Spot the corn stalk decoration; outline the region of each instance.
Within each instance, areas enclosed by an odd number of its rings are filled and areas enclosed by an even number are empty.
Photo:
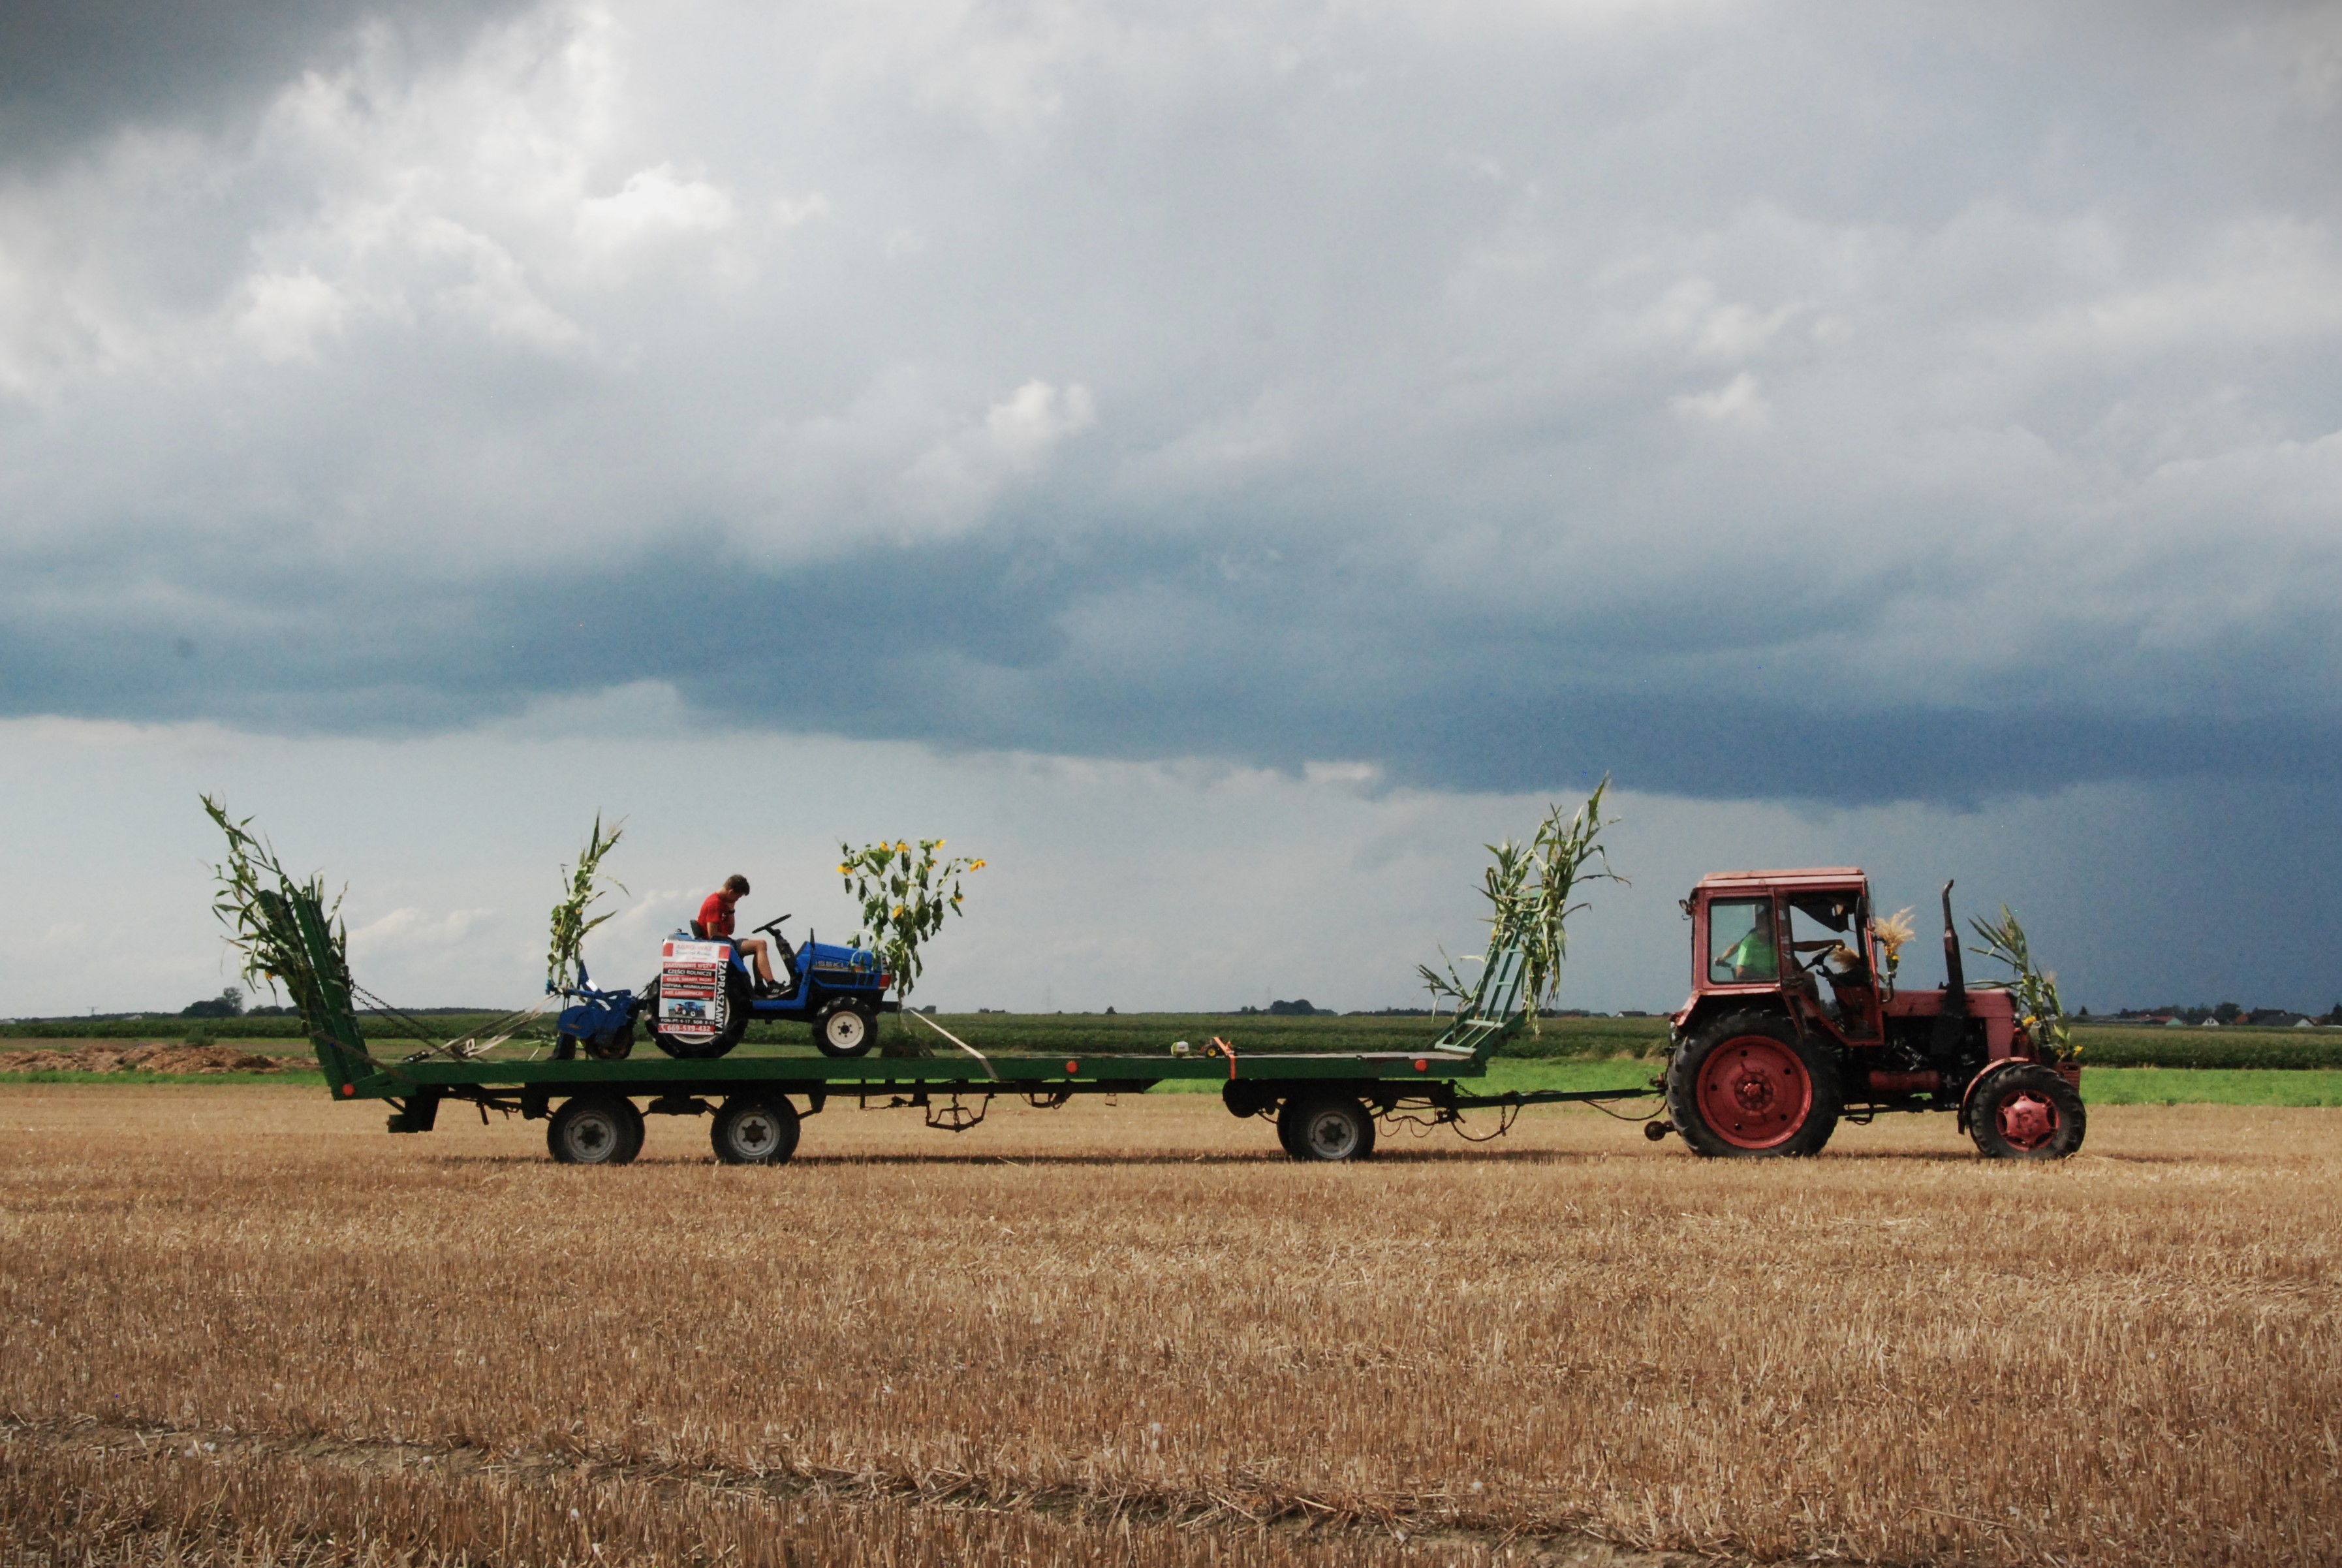
[[[1492,856],[1481,890],[1490,907],[1490,956],[1514,945],[1522,949],[1522,998],[1529,1024],[1536,1031],[1539,1007],[1557,1000],[1566,943],[1566,918],[1587,905],[1571,899],[1583,884],[1603,880],[1625,883],[1610,868],[1599,834],[1616,820],[1602,817],[1602,804],[1609,781],[1606,776],[1583,804],[1568,816],[1555,804],[1526,844],[1507,841],[1485,846]],[[1441,949],[1444,973],[1421,964],[1417,971],[1435,1000],[1450,1000],[1459,1011],[1476,1002],[1486,974],[1467,979]]]
[[[340,895],[328,906],[321,873],[300,882],[284,868],[266,842],[250,832],[252,818],[232,819],[222,801],[202,795],[203,808],[227,838],[226,858],[213,867],[217,885],[213,912],[226,930],[228,942],[243,958],[243,975],[253,986],[288,994],[308,1029],[315,1033],[329,1016],[328,996],[351,994],[346,930],[339,915]],[[332,973],[319,975],[302,939],[295,901],[303,899],[319,914]]]
[[[625,829],[623,821],[611,826],[606,835],[597,813],[587,842],[574,866],[562,866],[566,895],[551,911],[546,984],[548,992],[565,992],[583,972],[582,945],[586,935],[612,916],[612,910],[588,918],[588,913],[611,886],[626,892],[625,885],[601,876],[599,867],[604,857],[619,841]]]
[[[2010,991],[2016,1002],[2020,1023],[2035,1044],[2059,1061],[2077,1060],[2081,1054],[2064,1022],[2065,1012],[2054,972],[2040,972],[2034,964],[2027,934],[2008,906],[2003,904],[1997,922],[1972,916],[1971,928],[1987,944],[1969,949],[1972,953],[2004,963],[2012,972],[2009,979],[1981,984]]]
[[[923,968],[922,946],[940,930],[947,914],[962,914],[962,876],[985,868],[984,859],[938,858],[946,840],[919,840],[916,849],[908,841],[883,842],[858,849],[841,844],[842,861],[837,868],[848,893],[860,906],[862,926],[852,945],[876,950],[884,970],[891,974],[898,998],[908,997]]]

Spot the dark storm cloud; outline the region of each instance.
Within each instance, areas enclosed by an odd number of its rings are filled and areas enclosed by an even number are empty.
[[[114,146],[0,187],[0,709],[360,733],[471,724],[549,697],[665,681],[720,722],[1089,754],[1370,761],[1403,782],[1516,789],[1613,769],[1641,787],[1725,797],[1939,801],[2237,768],[2279,779],[2330,768],[2342,720],[2342,255],[2330,153],[2342,93],[2342,32],[2332,11],[1663,8],[1357,13],[725,6],[545,7],[474,27],[458,8],[401,11],[458,39],[437,55],[369,42],[357,12],[245,13],[184,48],[83,20],[20,60],[24,111],[54,139],[235,101],[251,111],[181,147]]]
[[[43,162],[124,125],[212,127],[249,117],[262,101],[305,68],[342,59],[355,30],[369,20],[394,25],[405,46],[422,57],[445,55],[484,19],[520,9],[518,0],[81,0],[71,3],[0,3],[0,162]]]
[[[676,563],[714,541],[683,537],[678,550],[588,577],[559,573],[485,589],[380,576],[364,584],[302,579],[265,603],[121,615],[84,608],[58,620],[20,614],[0,630],[0,714],[66,712],[140,721],[200,717],[274,732],[407,734],[482,724],[543,700],[646,680],[668,683],[719,725],[769,726],[959,746],[1135,758],[1194,755],[1296,769],[1323,758],[1370,758],[1396,784],[1509,793],[1584,783],[1606,770],[1644,790],[1714,798],[1791,798],[1846,805],[1908,799],[1962,804],[2097,781],[2167,781],[2246,773],[2267,781],[2329,779],[2342,762],[2342,732],[2318,706],[2259,702],[2228,711],[2119,713],[2075,705],[2069,694],[1984,706],[1833,704],[1825,664],[1808,671],[1819,691],[1752,699],[1729,684],[1732,650],[1661,679],[1591,632],[1493,617],[1477,624],[1383,592],[1362,595],[1321,574],[1231,584],[1212,557],[1166,550],[1067,552],[1056,540],[972,540],[777,573]],[[1097,648],[1074,629],[1096,604],[1126,604],[1136,589],[1150,589],[1153,621],[1123,627],[1162,656]]]

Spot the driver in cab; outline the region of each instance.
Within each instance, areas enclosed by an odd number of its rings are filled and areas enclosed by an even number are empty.
[[[735,874],[706,899],[693,925],[702,939],[729,941],[745,955],[752,960],[761,993],[770,994],[776,991],[767,943],[762,936],[737,937],[734,935],[735,912],[737,903],[751,892],[750,884],[744,875]]]
[[[1736,983],[1776,980],[1778,976],[1778,956],[1773,931],[1773,913],[1769,902],[1756,904],[1751,927],[1744,936],[1714,960],[1714,969],[1725,972],[1716,977]]]

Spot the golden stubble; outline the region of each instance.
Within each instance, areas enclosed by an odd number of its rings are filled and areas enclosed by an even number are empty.
[[[259,1439],[379,1446],[644,1473],[782,1478],[894,1502],[1140,1510],[1156,1521],[1328,1520],[1376,1533],[1435,1531],[1478,1553],[1526,1536],[1769,1558],[2269,1563],[2342,1559],[2342,1112],[2220,1108],[2100,1108],[2084,1155],[2055,1167],[1986,1164],[1941,1117],[1847,1128],[1815,1162],[1706,1163],[1586,1112],[1533,1113],[1499,1144],[1392,1136],[1366,1165],[1299,1166],[1206,1096],[1152,1096],[1044,1113],[1010,1107],[960,1139],[848,1105],[808,1120],[798,1161],[768,1170],[712,1164],[703,1122],[655,1117],[644,1159],[623,1170],[551,1165],[538,1124],[468,1124],[453,1106],[434,1135],[386,1137],[379,1113],[287,1089],[55,1087],[0,1091],[0,1413],[29,1441],[77,1429],[222,1433],[244,1464]]]

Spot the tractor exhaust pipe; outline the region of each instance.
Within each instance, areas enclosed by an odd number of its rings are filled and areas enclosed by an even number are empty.
[[[1943,943],[1946,966],[1945,1009],[1947,1014],[1965,1014],[1967,1002],[1963,960],[1951,904],[1951,892],[1955,882],[1947,880],[1942,890],[1942,906],[1944,920]]]
[[[1941,1008],[1935,1021],[1930,1040],[1930,1053],[1940,1061],[1957,1054],[1965,1031],[1965,1023],[1968,1009],[1962,956],[1951,905],[1953,881],[1947,880],[1942,890],[1946,981]]]

